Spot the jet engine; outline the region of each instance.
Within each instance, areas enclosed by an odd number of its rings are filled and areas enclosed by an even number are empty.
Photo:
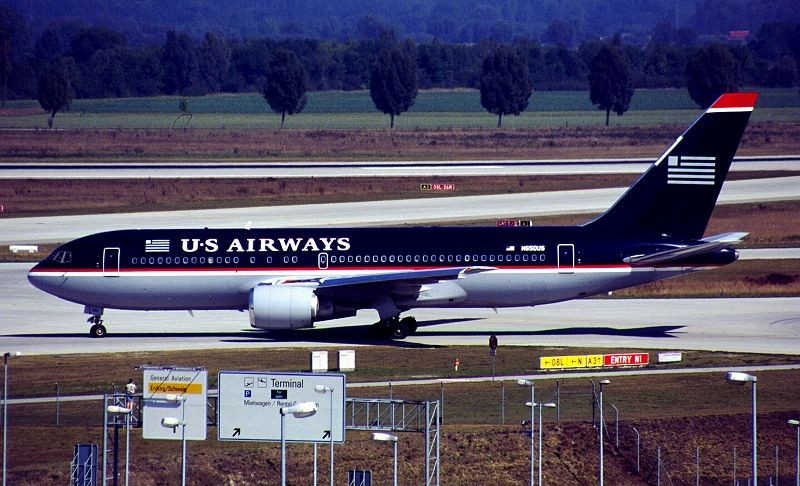
[[[268,330],[287,329],[296,329],[312,327],[320,312],[320,303],[312,288],[308,287],[284,285],[258,285],[250,290],[249,297],[249,307],[250,323],[252,327]]]

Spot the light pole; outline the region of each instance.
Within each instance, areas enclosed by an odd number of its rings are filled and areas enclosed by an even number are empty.
[[[171,403],[181,403],[181,419],[179,420],[173,417],[164,417],[161,421],[162,426],[174,429],[178,426],[181,426],[182,456],[182,464],[181,485],[186,486],[186,456],[187,452],[186,433],[185,402],[185,396],[181,395],[173,395],[171,394],[166,396],[166,400]]]
[[[113,405],[111,406],[107,406],[107,413],[112,414],[125,416],[126,437],[125,480],[125,486],[128,486],[129,482],[129,473],[130,451],[130,415],[132,410],[126,407]]]
[[[317,405],[313,402],[302,402],[290,407],[283,407],[279,408],[280,418],[281,458],[281,486],[286,486],[286,470],[285,447],[285,415],[292,415],[297,418],[304,418],[309,417],[315,414],[317,410]]]
[[[603,425],[604,421],[603,408],[603,391],[604,385],[610,384],[610,380],[605,379],[599,381],[600,386],[599,399],[599,485],[604,486],[604,448]]]
[[[547,403],[533,403],[527,402],[525,406],[538,407],[539,411],[538,452],[538,480],[539,486],[543,486],[542,461],[542,447],[543,442],[542,437],[543,426],[542,421],[542,408],[556,408],[556,404],[551,402]]]
[[[796,486],[800,486],[800,420],[790,419],[787,423],[792,426],[794,426],[797,432],[797,447],[796,471]]]
[[[329,403],[330,409],[329,431],[330,447],[330,486],[334,486],[334,450],[333,425],[333,388],[323,385],[315,385],[315,391],[319,393],[326,393],[330,392],[330,399]]]
[[[387,442],[393,442],[393,486],[397,486],[398,482],[398,437],[387,433],[376,432],[372,434],[372,439],[376,441]]]
[[[751,381],[752,385],[752,468],[753,486],[757,486],[758,482],[757,469],[757,414],[756,387],[757,377],[743,372],[727,372],[726,379],[730,384],[743,385]]]
[[[7,427],[8,429],[7,416],[8,388],[7,389],[8,375],[8,361],[10,357],[17,357],[22,354],[18,351],[16,352],[5,352],[3,356],[4,358],[4,383],[3,406],[3,459],[2,482],[2,486],[6,486],[7,470]]]
[[[530,419],[531,432],[530,473],[530,486],[534,486],[534,461],[535,463],[534,454],[534,435],[535,415],[534,417],[535,410],[533,406],[531,406],[531,421]],[[535,396],[535,383],[530,380],[520,379],[516,382],[521,386],[526,386],[531,388],[531,398],[530,403],[535,404],[534,394]]]

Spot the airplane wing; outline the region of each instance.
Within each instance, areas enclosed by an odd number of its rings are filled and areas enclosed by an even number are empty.
[[[701,243],[648,254],[635,255],[624,258],[623,261],[634,266],[643,266],[662,263],[684,259],[690,257],[711,253],[724,248],[729,248],[739,243],[749,233],[741,232],[732,232],[713,236],[700,240]]]
[[[317,289],[318,294],[323,293],[327,290],[347,286],[359,286],[364,285],[387,284],[424,285],[438,282],[444,280],[463,278],[468,275],[494,270],[494,267],[452,267],[429,270],[418,270],[399,272],[389,272],[372,274],[337,277],[328,277],[321,279]]]

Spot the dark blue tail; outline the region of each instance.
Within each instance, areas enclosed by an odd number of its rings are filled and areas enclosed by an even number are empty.
[[[596,219],[586,225],[593,230],[618,235],[645,237],[659,237],[663,236],[694,240],[702,238],[757,98],[757,93],[725,93],[683,133],[675,142],[611,208]]]

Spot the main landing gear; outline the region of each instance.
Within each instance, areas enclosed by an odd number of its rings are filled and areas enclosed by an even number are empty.
[[[390,318],[382,320],[374,324],[373,327],[377,334],[381,337],[397,340],[405,339],[407,336],[415,333],[417,329],[417,322],[415,318],[410,316],[400,319],[398,315]]]

